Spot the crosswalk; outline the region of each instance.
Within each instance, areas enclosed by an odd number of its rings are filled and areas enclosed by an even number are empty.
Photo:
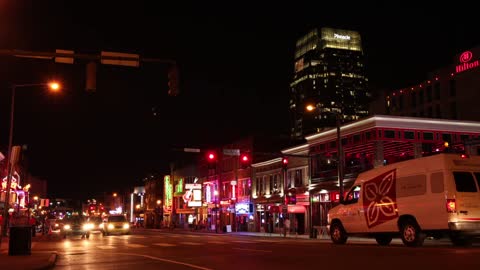
[[[174,235],[167,238],[178,239],[173,242],[158,242],[141,244],[135,243],[113,242],[106,244],[100,245],[96,245],[96,248],[103,250],[111,250],[115,249],[119,247],[125,247],[133,249],[150,248],[166,248],[186,246],[193,247],[197,246],[202,247],[206,245],[218,245],[222,246],[236,244],[245,244],[268,243],[282,243],[282,240],[276,240],[248,239],[244,240],[224,239],[220,240],[216,239],[207,239],[204,241],[195,242],[186,240],[189,238],[196,238],[199,236],[192,237],[187,235],[181,236]],[[67,249],[70,251],[77,249],[83,249],[83,247],[69,247],[65,249]],[[183,239],[179,241],[180,236]]]

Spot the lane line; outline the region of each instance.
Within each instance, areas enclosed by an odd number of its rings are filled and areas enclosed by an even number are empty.
[[[209,268],[208,268],[192,264],[186,263],[180,261],[176,261],[168,259],[161,258],[147,255],[131,253],[112,253],[115,254],[124,255],[137,256],[147,258],[154,260],[171,263],[174,264],[182,265],[197,269],[204,270],[214,270]]]
[[[261,250],[255,249],[239,248],[231,248],[237,250],[250,251],[261,252],[270,253],[273,251],[269,250]]]
[[[163,243],[153,243],[152,245],[164,247],[169,247],[176,246],[175,244]]]
[[[194,246],[195,245],[204,245],[202,243],[192,242],[179,242],[179,244],[190,245]]]

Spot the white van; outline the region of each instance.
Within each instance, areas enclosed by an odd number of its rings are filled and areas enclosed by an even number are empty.
[[[328,216],[328,228],[332,241],[337,244],[345,244],[349,235],[360,235],[373,236],[379,245],[388,245],[394,236],[400,236],[404,244],[408,246],[421,246],[426,236],[439,238],[447,234],[455,245],[470,245],[474,237],[480,235],[480,156],[470,156],[459,154],[447,154],[443,153],[396,163],[373,169],[359,174],[352,187],[346,194],[343,202],[329,211]]]

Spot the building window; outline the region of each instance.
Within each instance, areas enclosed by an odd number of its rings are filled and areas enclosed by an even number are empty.
[[[270,194],[273,194],[274,192],[275,187],[274,186],[274,177],[275,176],[271,175],[269,177],[269,182],[270,188],[269,186],[270,190]]]
[[[303,176],[302,171],[300,168],[299,170],[295,170],[295,187],[299,187],[303,186]]]
[[[414,136],[414,132],[412,131],[405,131],[404,134],[404,138],[407,139],[412,139],[412,141],[415,137]]]
[[[435,99],[438,100],[440,99],[440,83],[436,82],[438,83],[435,83],[434,87],[435,95]]]
[[[428,85],[426,90],[427,98],[427,102],[431,102],[432,100],[432,86],[430,85]]]
[[[451,119],[457,119],[457,115],[456,102],[452,102],[451,104],[450,102],[450,111]]]
[[[395,131],[391,130],[385,130],[384,133],[384,137],[387,138],[395,138]]]
[[[434,136],[433,138],[433,133],[429,132],[424,132],[423,135],[423,139],[426,140],[433,140]]]
[[[435,114],[436,118],[442,118],[441,111],[441,109],[440,104],[436,104],[436,112]]]
[[[452,97],[456,96],[456,81],[454,80],[450,80],[450,96]]]
[[[357,134],[358,135],[354,135],[353,138],[353,143],[355,144],[360,142],[361,138],[361,136]]]
[[[365,135],[366,141],[369,141],[371,138],[371,132],[366,132]]]

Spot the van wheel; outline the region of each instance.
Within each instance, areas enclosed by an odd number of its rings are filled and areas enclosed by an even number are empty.
[[[390,235],[385,234],[381,234],[379,235],[375,235],[376,242],[380,245],[382,246],[386,246],[390,244],[392,240],[392,236]]]
[[[331,224],[330,232],[331,238],[331,239],[334,244],[345,244],[347,240],[348,237],[342,225],[338,222]]]
[[[454,246],[468,246],[472,245],[472,243],[473,239],[471,237],[459,235],[459,234],[452,232],[450,235],[450,239]]]
[[[417,223],[413,220],[409,219],[404,221],[401,226],[401,232],[400,230],[402,240],[404,244],[405,245],[411,247],[421,246],[425,240],[425,236],[421,231]]]

